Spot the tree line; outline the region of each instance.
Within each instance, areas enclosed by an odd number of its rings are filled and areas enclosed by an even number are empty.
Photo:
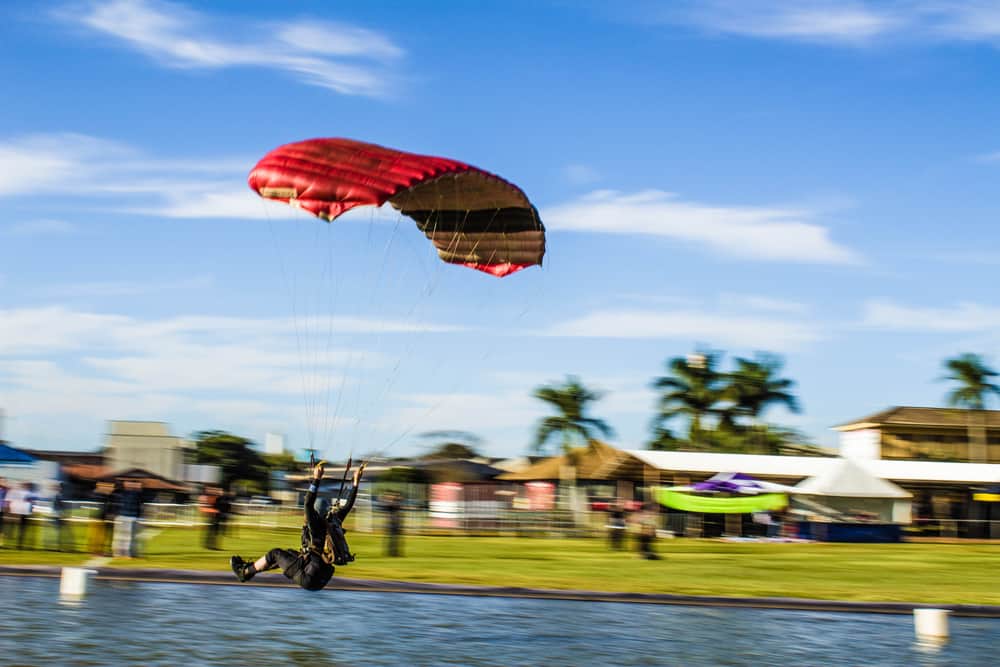
[[[666,374],[652,379],[650,386],[658,392],[647,445],[650,449],[770,454],[827,455],[796,430],[763,421],[765,411],[779,404],[796,414],[802,409],[794,392],[795,382],[782,376],[783,360],[771,353],[759,353],[750,358],[736,357],[728,370],[722,370],[725,354],[719,351],[700,351],[693,354],[670,358],[665,363]],[[564,382],[535,388],[534,396],[548,405],[556,413],[539,420],[531,448],[540,453],[551,449],[553,442],[563,453],[599,437],[614,438],[615,431],[606,421],[590,414],[591,408],[604,394],[586,386],[578,377],[568,376]],[[245,493],[261,493],[269,487],[271,472],[306,469],[291,453],[261,454],[252,440],[223,431],[207,430],[193,433],[195,462],[220,466],[223,487],[238,486]],[[954,384],[945,397],[947,405],[981,412],[992,399],[1000,398],[1000,387],[992,381],[1000,374],[988,366],[980,355],[965,353],[944,361],[945,374],[937,379]],[[421,434],[426,452],[422,458],[471,458],[478,455],[483,441],[473,434],[461,431],[435,431]],[[970,420],[970,443],[977,422]]]
[[[722,370],[724,352],[711,350],[670,358],[665,362],[666,374],[653,379],[650,386],[658,392],[647,448],[657,450],[708,451],[765,454],[828,455],[823,449],[811,443],[798,430],[763,422],[764,413],[773,406],[781,405],[794,414],[802,410],[794,392],[795,382],[782,376],[783,360],[773,353],[758,353],[750,358],[736,357],[729,370]],[[587,388],[577,376],[569,376],[563,383],[540,386],[534,392],[534,396],[549,405],[557,414],[541,419],[536,428],[533,450],[545,452],[558,435],[564,453],[599,436],[613,437],[615,431],[607,422],[589,414],[590,406],[602,397],[602,392]],[[965,353],[943,361],[946,374],[939,379],[956,385],[946,396],[947,405],[975,411],[984,411],[989,399],[1000,397],[1000,387],[990,381],[999,374],[987,365],[981,355]]]

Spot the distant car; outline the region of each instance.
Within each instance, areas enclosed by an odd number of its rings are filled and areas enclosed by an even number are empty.
[[[272,498],[268,496],[254,496],[249,499],[249,504],[254,505],[272,505],[277,504],[277,501]]]

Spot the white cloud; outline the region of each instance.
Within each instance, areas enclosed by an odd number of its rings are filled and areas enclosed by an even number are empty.
[[[866,327],[898,331],[927,332],[985,332],[1000,331],[1000,307],[988,306],[967,302],[963,302],[953,306],[941,308],[906,306],[883,300],[873,300],[865,303],[862,325]]]
[[[303,82],[345,94],[378,96],[386,93],[387,74],[378,64],[400,58],[404,51],[378,32],[346,24],[316,20],[288,20],[278,23],[249,21],[232,16],[214,17],[178,4],[149,0],[105,0],[94,1],[58,12],[59,18],[120,41],[170,67],[217,69],[233,67],[251,67],[273,69],[294,74]]]
[[[88,183],[98,184],[104,180],[103,173],[106,167],[132,154],[131,150],[119,144],[83,135],[71,133],[30,135],[0,143],[0,196],[32,195],[54,191],[65,192],[88,191]]]
[[[178,218],[237,218],[266,219],[302,216],[290,207],[263,200],[245,186],[245,175],[253,160],[160,160],[148,158],[132,147],[90,136],[71,133],[55,133],[11,138],[0,142],[0,197],[47,196],[78,197],[92,199],[115,211]],[[72,224],[57,220],[42,220],[15,224],[2,229],[11,234],[64,233],[73,229]]]
[[[749,315],[676,310],[672,311],[610,310],[594,312],[550,328],[543,334],[550,336],[615,338],[624,339],[651,339],[668,338],[745,348],[784,350],[796,348],[822,339],[819,327],[814,323]]]
[[[101,209],[119,213],[181,219],[313,219],[311,215],[282,203],[261,198],[246,186],[246,174],[255,162],[253,158],[166,159],[152,158],[127,145],[76,133],[55,133],[0,139],[0,197],[59,196],[94,200]],[[75,228],[69,223],[57,220],[41,220],[0,227],[0,234],[18,234],[65,233]],[[379,208],[367,207],[350,211],[339,220],[396,221],[400,216],[388,204]]]
[[[606,233],[652,235],[705,245],[710,249],[726,255],[754,260],[844,264],[857,262],[861,259],[854,251],[831,240],[828,228],[807,221],[816,214],[811,211],[780,208],[719,206],[680,200],[673,194],[657,190],[628,194],[610,191],[594,192],[576,201],[544,209],[542,217],[549,229]]]
[[[724,293],[719,296],[720,305],[725,308],[744,308],[749,310],[799,314],[807,312],[810,308],[803,303],[766,296],[747,294]]]
[[[990,0],[744,0],[737,2],[722,0],[682,0],[663,9],[659,7],[647,14],[646,19],[661,23],[688,25],[710,32],[766,39],[774,39],[845,45],[866,45],[890,39],[930,41],[959,41],[1000,43],[1000,6]]]
[[[411,353],[409,332],[446,332],[458,329],[449,325],[431,325],[361,317],[326,318],[321,331],[303,331],[303,323],[289,318],[251,318],[182,316],[152,319],[51,307],[0,310],[0,393],[5,408],[17,418],[17,428],[21,433],[49,435],[48,423],[89,423],[108,418],[164,419],[185,424],[207,424],[244,431],[263,431],[277,424],[294,424],[305,429],[310,438],[355,426],[362,417],[369,422],[377,418],[387,391],[402,381],[400,349]],[[391,333],[405,334],[392,341]]]
[[[70,234],[77,231],[77,226],[67,221],[55,219],[37,219],[12,223],[0,227],[0,234],[11,237],[23,237],[54,236]]]

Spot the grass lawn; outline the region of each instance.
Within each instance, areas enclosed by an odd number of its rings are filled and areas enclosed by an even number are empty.
[[[745,596],[774,596],[873,601],[1000,604],[1000,586],[995,575],[1000,564],[1000,544],[925,544],[734,543],[687,539],[661,540],[656,544],[663,561],[643,561],[632,552],[611,552],[600,539],[405,536],[403,558],[383,557],[381,536],[351,532],[347,536],[359,560],[337,570],[338,577],[606,591]],[[152,529],[142,560],[113,560],[109,566],[228,570],[228,556],[234,553],[253,559],[275,546],[296,547],[299,531],[286,528],[264,529],[236,526],[222,541],[224,552],[203,550],[200,530],[188,528]],[[80,564],[91,558],[85,554],[0,548],[0,564]],[[83,525],[74,525],[78,542],[83,544]]]

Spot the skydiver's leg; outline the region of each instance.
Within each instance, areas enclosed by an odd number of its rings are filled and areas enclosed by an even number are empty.
[[[258,573],[277,568],[286,569],[298,558],[298,553],[287,549],[275,548],[251,563],[247,563],[239,556],[232,556],[230,563],[232,568],[240,581],[247,581]]]

